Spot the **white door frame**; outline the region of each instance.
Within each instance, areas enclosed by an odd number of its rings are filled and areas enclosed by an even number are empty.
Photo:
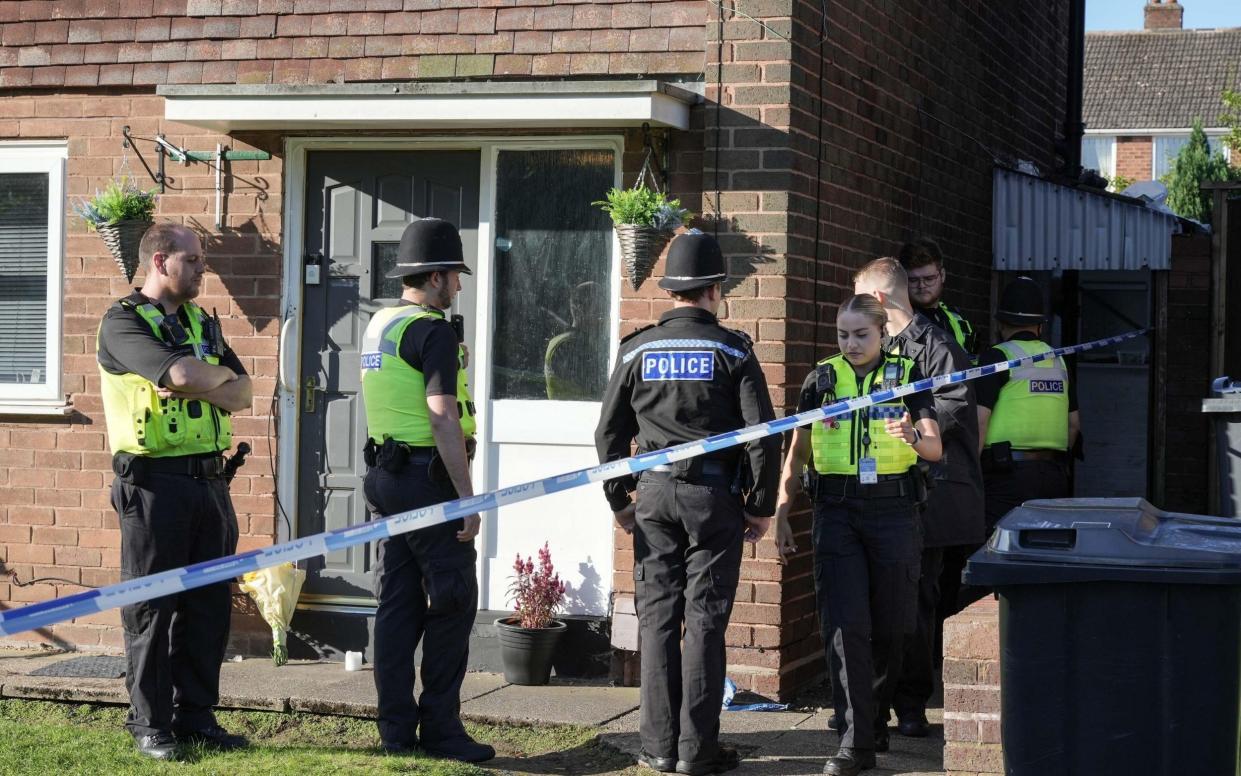
[[[474,258],[476,288],[474,353],[490,354],[491,320],[495,297],[494,276],[495,237],[494,233],[496,160],[500,150],[581,149],[604,149],[614,151],[615,186],[622,186],[624,139],[620,134],[584,134],[547,136],[502,136],[460,135],[411,138],[389,137],[287,137],[285,142],[281,324],[279,335],[279,373],[276,390],[280,418],[277,443],[277,499],[289,518],[289,526],[296,532],[299,423],[286,420],[299,418],[300,316],[303,300],[303,238],[305,219],[307,152],[324,150],[352,150],[359,151],[480,150],[478,253]],[[609,371],[618,349],[620,290],[619,243],[613,231],[610,282]],[[477,438],[486,444],[492,430],[489,396],[491,377],[488,369],[475,369],[473,392],[476,399]],[[471,479],[481,487],[491,479],[489,455],[479,453],[474,460]],[[480,592],[486,591],[486,555],[476,564]],[[488,517],[484,516],[478,544],[485,549],[491,539]],[[277,514],[277,540],[284,524]]]

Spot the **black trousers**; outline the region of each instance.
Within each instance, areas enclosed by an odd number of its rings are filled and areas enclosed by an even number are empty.
[[[736,592],[740,568],[744,519],[741,499],[729,491],[727,482],[696,484],[676,480],[668,474],[646,472],[638,483],[634,537],[636,602],[641,640],[641,694],[640,737],[646,753],[692,762],[713,758],[718,752],[719,719],[725,675],[725,635]]]
[[[917,588],[917,607],[914,631],[906,637],[902,668],[891,696],[898,719],[916,718],[925,712],[926,706],[934,691],[935,649],[938,633],[942,631],[942,623],[938,617],[941,597],[941,576],[945,555],[945,547],[929,547],[922,550],[920,572]],[[890,716],[887,706],[879,708],[876,724],[886,724]]]
[[[212,709],[218,701],[219,676],[228,641],[231,611],[230,584],[219,583],[123,607],[121,613],[127,662],[126,685],[131,698],[126,726],[136,738],[161,732],[189,732],[215,724]],[[130,479],[115,478],[111,490],[111,504],[118,514],[121,532],[121,578],[127,580],[235,553],[239,528],[224,479],[199,479],[187,475],[149,473],[137,484]]]
[[[378,730],[386,744],[412,746],[420,739],[429,745],[465,734],[459,716],[461,686],[467,666],[469,639],[477,611],[478,591],[475,570],[476,554],[473,543],[459,543],[454,535],[464,526],[462,519],[380,541],[373,585],[378,602],[374,630],[374,676],[378,697]],[[365,476],[364,491],[372,515],[382,517],[457,498],[452,484],[434,482],[428,477],[426,462],[408,464],[394,472],[372,467]],[[415,702],[415,651],[421,641],[423,649],[421,672],[423,691]]]
[[[902,662],[905,637],[914,631],[922,536],[911,498],[899,497],[831,497],[815,500],[812,532],[816,591],[833,689],[833,704],[841,725],[841,747],[873,749],[877,711],[889,707]]]

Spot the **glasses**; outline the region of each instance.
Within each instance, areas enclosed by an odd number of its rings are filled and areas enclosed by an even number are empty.
[[[908,282],[911,287],[930,287],[939,283],[942,279],[942,272],[938,272],[932,275],[915,277],[909,275]]]

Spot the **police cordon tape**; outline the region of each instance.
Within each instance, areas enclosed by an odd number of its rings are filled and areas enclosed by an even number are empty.
[[[1054,349],[1044,353],[927,378],[909,384],[834,403],[813,410],[700,440],[576,471],[499,489],[488,493],[404,512],[358,526],[353,526],[126,581],[0,613],[0,636],[12,635],[111,609],[233,579],[247,572],[287,562],[298,561],[439,524],[476,513],[607,480],[727,448],[939,386],[963,382],[1028,364],[1123,342],[1146,334],[1144,329],[1091,342]]]

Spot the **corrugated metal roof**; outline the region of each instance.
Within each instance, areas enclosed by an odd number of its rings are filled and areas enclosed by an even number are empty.
[[[1068,187],[1003,168],[996,168],[993,177],[993,268],[997,270],[1120,270],[1145,269],[1166,270],[1170,268],[1171,236],[1178,228],[1177,217],[1106,195]]]

